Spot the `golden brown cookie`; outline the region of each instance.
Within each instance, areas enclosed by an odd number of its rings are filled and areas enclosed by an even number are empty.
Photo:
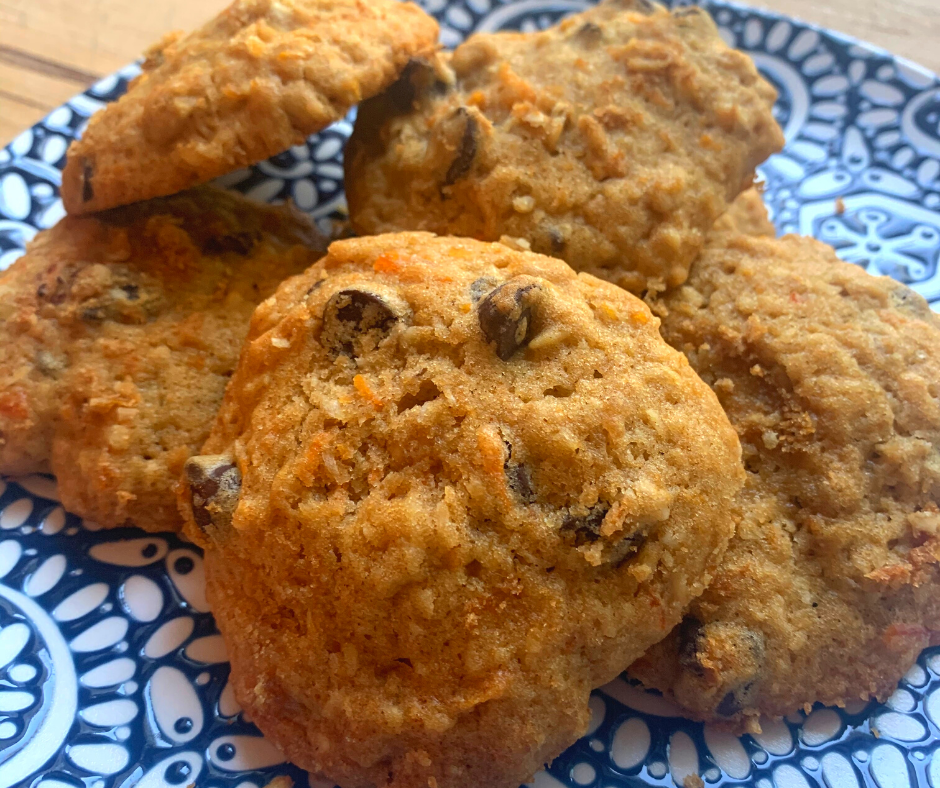
[[[261,304],[204,455],[186,463],[188,534],[205,548],[209,600],[230,652],[235,695],[264,734],[300,766],[345,786],[513,788],[585,732],[590,689],[611,679],[678,621],[689,601],[703,590],[733,528],[725,512],[742,479],[737,441],[711,392],[658,334],[658,322],[643,303],[617,287],[575,272],[558,260],[472,240],[408,233],[335,242],[326,258]]]
[[[889,695],[923,648],[940,637],[940,538],[940,358],[940,322],[920,296],[890,278],[877,278],[838,260],[831,248],[806,237],[756,238],[729,231],[716,233],[685,286],[664,298],[663,334],[715,390],[740,438],[749,478],[733,509],[742,520],[712,585],[693,606],[681,626],[632,668],[633,675],[673,696],[695,718],[754,728],[759,714],[782,716],[818,701],[830,705]],[[729,223],[760,230],[751,205]]]
[[[0,472],[12,475],[44,470],[56,474],[62,503],[69,511],[111,527],[130,523],[149,530],[173,530],[181,525],[172,489],[188,456],[204,442],[235,363],[254,307],[286,277],[303,270],[320,256],[322,245],[309,220],[284,208],[263,207],[231,193],[207,187],[86,218],[66,217],[53,228],[38,234],[25,253],[0,279]]]
[[[358,102],[381,91],[394,80],[411,57],[432,52],[437,38],[438,24],[414,4],[383,0],[238,0],[193,34],[168,36],[148,53],[141,75],[130,84],[127,94],[92,117],[80,140],[71,145],[62,183],[62,197],[69,214],[85,213],[176,192],[277,154],[342,117]]]
[[[709,234],[708,245],[713,246],[720,242],[716,236],[722,233],[731,233],[755,236],[776,237],[776,229],[770,218],[759,189],[751,188],[741,193],[734,201],[725,213],[715,222]]]
[[[745,54],[727,48],[706,12],[690,7],[669,11],[645,1],[609,0],[542,32],[477,34],[447,56],[410,66],[400,81],[382,95],[362,104],[345,156],[347,195],[353,224],[361,234],[400,230],[426,230],[496,240],[503,236],[524,238],[534,251],[563,258],[573,266],[636,292],[681,284],[710,227],[736,195],[751,184],[756,166],[783,145],[783,136],[771,113],[775,93]]]

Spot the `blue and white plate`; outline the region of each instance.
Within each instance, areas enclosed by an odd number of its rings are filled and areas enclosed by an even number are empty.
[[[131,529],[102,532],[61,509],[53,479],[35,476],[0,483],[0,787],[63,788],[260,788],[277,774],[288,774],[303,788],[308,777],[290,764],[244,719],[227,681],[227,655],[205,601],[201,555],[197,549],[173,535],[153,536]],[[844,259],[912,285],[940,311],[940,84],[934,74],[866,44],[783,17],[715,0],[708,5],[728,42],[749,52],[780,92],[776,115],[786,132],[787,148],[762,167],[768,202],[779,231],[809,234],[834,245]],[[684,719],[661,698],[620,679],[594,693],[592,730],[533,780],[536,788],[623,788],[661,786],[728,785],[761,788],[940,787],[940,649],[926,651],[886,704],[860,704],[845,709],[817,708],[765,726],[761,736],[735,736]],[[133,65],[99,83],[55,111],[0,152],[0,269],[9,265],[38,230],[53,225],[64,214],[58,194],[66,147],[94,111],[121,94],[138,69]],[[319,219],[343,208],[341,150],[352,124],[345,120],[267,162],[222,178],[223,182],[265,202],[290,198]],[[543,28],[587,4],[578,0],[423,0],[426,8],[441,20],[443,42],[452,47],[474,30]]]

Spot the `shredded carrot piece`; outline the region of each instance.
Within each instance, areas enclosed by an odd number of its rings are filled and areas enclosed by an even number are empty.
[[[382,400],[373,392],[365,378],[361,374],[357,374],[353,379],[354,386],[361,396],[370,401],[377,409],[383,405]]]
[[[397,258],[398,257],[387,254],[381,254],[376,259],[373,265],[373,269],[377,272],[384,273],[395,273],[399,272],[401,267]]]

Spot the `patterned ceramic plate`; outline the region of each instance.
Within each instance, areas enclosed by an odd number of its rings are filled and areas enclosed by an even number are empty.
[[[227,656],[205,602],[201,555],[174,535],[154,536],[130,529],[105,532],[62,511],[53,479],[32,477],[0,483],[0,785],[39,788],[259,788],[275,775],[287,773],[302,788],[307,776],[286,763],[242,716],[227,681]],[[709,6],[728,42],[749,52],[780,92],[776,115],[786,132],[787,148],[763,167],[768,202],[779,230],[811,234],[835,246],[844,259],[912,285],[940,310],[940,84],[934,75],[872,47],[798,22],[714,0]],[[765,725],[762,735],[737,737],[683,719],[663,700],[620,679],[594,693],[591,732],[534,779],[536,788],[623,788],[636,786],[731,785],[753,788],[825,788],[940,786],[940,650],[926,651],[887,703],[822,709]],[[94,111],[123,92],[135,66],[102,80],[0,150],[0,267],[9,266],[36,231],[54,224],[63,214],[58,191],[66,147]],[[225,183],[265,202],[289,198],[319,218],[343,207],[341,151],[352,125],[346,120],[267,162],[224,178]],[[423,0],[442,23],[444,44],[453,46],[474,30],[543,28],[586,3],[571,0]]]

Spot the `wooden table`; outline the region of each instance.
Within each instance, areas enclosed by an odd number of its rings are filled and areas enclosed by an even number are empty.
[[[170,30],[193,28],[225,6],[229,0],[0,0],[0,146],[85,87],[136,58],[148,45]],[[755,4],[860,37],[940,72],[940,11],[937,0],[761,0]]]

